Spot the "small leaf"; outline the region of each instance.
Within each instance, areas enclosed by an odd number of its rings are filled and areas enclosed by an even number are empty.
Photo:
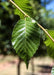
[[[46,39],[44,43],[45,43],[47,47],[47,51],[50,57],[52,57],[54,60],[54,43],[46,34]],[[54,37],[54,30],[47,30],[49,34],[50,34],[53,39]]]
[[[28,68],[28,64],[30,59],[34,54],[37,50],[39,46],[40,42],[40,38],[39,35],[40,37],[39,30],[40,30],[36,23],[33,19],[27,17],[24,19],[22,19],[18,21],[13,30],[12,37],[12,44],[14,48],[16,51],[16,52],[20,58],[22,58],[25,62]]]
[[[33,14],[32,7],[30,4],[29,0],[14,0],[15,3],[26,13],[30,16],[34,15]],[[24,16],[21,12],[22,11],[19,11],[16,7],[15,12],[15,14],[19,15],[21,19],[25,17]]]
[[[54,75],[54,66],[51,71],[51,74]]]

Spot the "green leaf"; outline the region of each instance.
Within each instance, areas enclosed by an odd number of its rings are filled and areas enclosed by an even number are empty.
[[[54,66],[51,71],[51,74],[54,75]]]
[[[54,60],[54,43],[46,34],[46,39],[44,43],[45,43],[47,47],[47,51],[50,57],[52,57]],[[54,30],[47,30],[51,36],[53,39],[54,37]]]
[[[40,30],[36,23],[33,19],[27,17],[24,19],[22,19],[18,21],[13,30],[12,37],[12,44],[14,48],[16,51],[16,52],[20,58],[22,58],[25,62],[28,67],[28,65],[30,59],[34,54],[37,50],[39,46],[40,42],[40,37],[39,30]]]
[[[29,0],[14,0],[15,3],[25,12],[30,16],[32,16],[33,12],[32,13],[32,8],[29,2]],[[24,18],[24,16],[16,7],[15,11],[15,15],[16,14],[20,16],[20,18]]]

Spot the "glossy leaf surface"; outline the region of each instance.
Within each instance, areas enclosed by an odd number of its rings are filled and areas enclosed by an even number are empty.
[[[28,65],[28,63],[30,59],[34,54],[38,48],[40,43],[40,37],[39,30],[40,30],[36,23],[33,19],[27,17],[24,19],[22,19],[18,21],[13,30],[12,37],[12,44],[14,48],[15,49],[17,54],[18,54],[18,56],[24,60],[27,65]]]

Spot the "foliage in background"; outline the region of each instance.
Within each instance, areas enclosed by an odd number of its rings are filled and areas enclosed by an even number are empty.
[[[1,53],[1,51],[4,51],[4,52],[2,52],[4,54],[5,51],[5,55],[7,53],[7,51],[9,52],[10,51],[11,52],[12,50],[11,42],[10,39],[11,39],[12,29],[13,29],[14,25],[17,21],[20,18],[14,14],[15,7],[14,6],[12,6],[12,4],[9,3],[9,2],[0,2],[0,20],[1,20],[1,22],[0,25],[2,26],[0,28],[2,30],[2,32],[0,31],[0,40],[1,40],[1,43],[0,43],[0,53]],[[41,2],[41,0],[30,0],[30,3],[32,7],[33,12],[32,13],[33,13],[33,17],[34,17],[34,19],[36,19],[44,27],[49,29],[54,29],[54,18],[52,16],[50,17],[50,15],[52,13],[53,16],[53,12],[49,11],[48,10],[46,11],[45,7],[47,2],[46,3],[45,2]],[[41,37],[40,39],[41,39],[40,46],[39,49],[37,50],[38,55],[42,55],[42,52],[46,52],[46,47],[45,44],[43,43],[43,39],[42,39],[43,37],[42,37],[44,34]],[[4,32],[3,26],[5,27],[5,33],[1,33]],[[3,42],[7,42],[7,43],[3,44]],[[48,4],[50,1],[48,0]],[[8,48],[7,47],[6,45],[8,45]],[[41,35],[43,32],[41,32]],[[45,36],[44,36],[44,39],[45,39]],[[5,38],[5,40],[2,39]],[[43,6],[40,5],[43,5]],[[44,8],[43,8],[44,5]],[[4,35],[6,35],[4,36]],[[3,36],[1,37],[1,36]],[[4,37],[2,38],[2,37]],[[8,49],[6,50],[6,49]],[[17,10],[18,11],[18,10]],[[1,28],[2,28],[2,29]],[[14,52],[15,53],[15,52]],[[44,54],[44,53],[43,53]],[[46,54],[46,53],[45,53]],[[36,55],[36,54],[35,55]]]
[[[14,54],[12,53],[16,54],[15,51],[13,51],[11,44],[11,38],[12,30],[14,26],[15,22],[20,18],[18,16],[14,15],[14,10],[13,6],[12,6],[7,2],[0,2],[0,54],[5,54],[3,55],[10,54]]]
[[[45,28],[50,29],[54,29],[54,12],[51,10],[47,10],[44,8],[40,10],[42,11],[40,11],[41,13],[42,18],[43,16],[44,24],[42,25],[45,25]]]

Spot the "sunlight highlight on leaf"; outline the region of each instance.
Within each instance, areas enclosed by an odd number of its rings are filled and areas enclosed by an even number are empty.
[[[18,21],[13,30],[12,37],[12,44],[16,52],[20,58],[24,60],[27,66],[28,66],[29,61],[30,59],[34,54],[37,50],[39,46],[40,42],[40,32],[39,34],[40,29],[37,25],[33,20],[33,19],[27,17],[24,19],[22,19]]]

